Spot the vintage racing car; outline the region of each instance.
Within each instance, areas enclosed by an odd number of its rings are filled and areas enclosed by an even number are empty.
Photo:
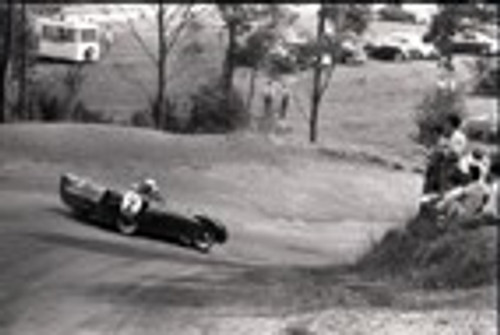
[[[132,205],[138,207],[133,216],[123,212],[124,197],[125,193],[102,186],[89,179],[67,172],[60,177],[60,198],[77,216],[87,220],[92,220],[111,227],[126,235],[132,235],[138,233],[145,233],[153,235],[173,238],[202,252],[208,252],[214,244],[222,244],[226,242],[228,235],[226,228],[222,223],[215,219],[204,215],[187,215],[167,210],[164,203],[160,203],[144,200]]]

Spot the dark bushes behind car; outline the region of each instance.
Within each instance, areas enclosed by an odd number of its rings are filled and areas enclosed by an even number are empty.
[[[497,96],[499,88],[498,83],[500,79],[499,72],[499,68],[497,60],[494,60],[485,58],[483,59],[478,59],[476,62],[474,67],[475,75],[474,92],[480,95]]]
[[[379,10],[378,13],[380,20],[389,21],[402,22],[415,23],[416,19],[415,15],[405,10],[398,6],[392,5],[388,5]]]

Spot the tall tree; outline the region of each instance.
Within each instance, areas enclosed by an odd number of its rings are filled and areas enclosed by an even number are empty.
[[[157,78],[156,93],[148,98],[153,102],[151,110],[154,127],[160,129],[165,127],[166,105],[167,89],[167,72],[168,58],[179,40],[182,33],[196,13],[194,11],[194,3],[192,2],[186,4],[166,5],[163,0],[159,0],[157,4],[158,10],[155,23],[153,24],[157,32],[157,37],[158,51],[152,50],[137,28],[134,22],[130,17],[127,21],[128,27],[133,37],[152,63],[157,73]],[[144,91],[144,86],[140,86]]]
[[[29,46],[28,42],[27,19],[27,15],[26,0],[21,0],[21,28],[22,30],[20,40],[20,72],[18,96],[18,106],[17,111],[18,117],[22,119],[29,118],[27,107],[27,101],[28,97],[27,90],[27,86],[28,50]]]
[[[311,98],[311,108],[309,120],[309,140],[313,143],[317,141],[318,137],[319,112],[322,98],[328,86],[339,57],[343,34],[347,32],[352,32],[358,35],[363,33],[368,26],[370,17],[368,5],[361,4],[326,4],[322,2],[318,11],[317,33],[317,52],[313,71],[313,88]],[[325,51],[333,48],[329,65],[322,64],[322,60],[325,54]],[[331,24],[334,28],[334,37],[325,35],[325,27],[327,22]]]
[[[262,8],[252,21],[255,23],[256,27],[249,32],[245,37],[243,43],[238,47],[237,54],[237,66],[250,67],[250,73],[249,90],[246,102],[246,110],[250,111],[255,89],[256,80],[259,71],[263,71],[269,75],[273,75],[276,73],[270,58],[273,48],[281,43],[286,44],[287,42],[282,33],[286,29],[292,24],[297,17],[283,6],[272,4]]]
[[[5,5],[0,5],[0,31],[2,35],[0,38],[0,91],[0,123],[5,123],[7,120],[7,92],[9,73],[9,68],[11,67],[13,22],[14,10],[14,0],[8,0]]]
[[[313,143],[317,141],[318,123],[318,117],[320,101],[322,96],[321,88],[322,76],[322,64],[323,50],[318,51],[316,57],[314,64],[313,75],[313,87],[311,99],[311,110],[309,124],[309,140]],[[317,45],[321,46],[323,43],[325,32],[326,17],[325,6],[322,2],[321,6],[318,12],[317,31]]]
[[[236,67],[235,54],[237,46],[238,37],[242,34],[248,31],[251,27],[250,21],[257,13],[259,8],[255,4],[253,8],[252,5],[236,4],[219,4],[218,8],[225,25],[227,32],[227,44],[223,67],[222,84],[223,86],[225,103],[222,105],[229,109],[229,101],[233,86],[233,81],[235,69]]]
[[[158,6],[158,73],[158,77],[156,105],[153,111],[153,118],[155,127],[158,128],[160,127],[160,121],[164,114],[165,104],[165,77],[166,47],[164,22],[164,18],[165,12],[164,7],[163,0],[160,0]]]
[[[14,117],[22,119],[27,117],[28,103],[28,96],[27,89],[32,78],[30,70],[32,69],[35,63],[35,37],[32,25],[28,16],[29,10],[25,3],[25,0],[18,5],[13,1],[4,4],[0,4],[0,107],[0,122],[5,122]]]

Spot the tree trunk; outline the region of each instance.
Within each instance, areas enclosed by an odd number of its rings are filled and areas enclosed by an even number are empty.
[[[251,69],[249,86],[249,90],[247,98],[246,107],[247,114],[251,112],[251,106],[255,93],[255,86],[257,75],[258,74],[257,67],[252,67]]]
[[[164,125],[161,125],[161,121],[164,117],[165,111],[165,71],[166,49],[165,37],[164,16],[164,6],[162,0],[160,0],[159,4],[158,15],[158,45],[159,49],[158,56],[158,84],[157,99],[155,108],[153,112],[153,118],[155,126],[158,129]]]
[[[20,119],[29,119],[27,108],[27,67],[28,41],[27,35],[28,33],[27,27],[26,12],[26,0],[21,0],[21,27],[22,31],[21,36],[21,69],[19,86],[18,105],[17,117]]]
[[[224,107],[229,109],[230,96],[232,89],[234,73],[234,51],[236,47],[236,25],[230,21],[228,24],[228,44],[225,57],[223,78],[224,96],[225,102]]]
[[[0,123],[4,123],[7,122],[7,89],[9,73],[9,65],[11,58],[11,53],[12,33],[13,23],[14,5],[13,0],[8,0],[6,13],[4,13],[5,17],[1,18],[5,23],[5,29],[3,33],[3,50],[1,51],[0,68]]]
[[[315,143],[317,141],[318,133],[318,129],[319,109],[321,98],[321,88],[322,66],[321,62],[323,53],[322,48],[320,48],[320,51],[316,57],[313,76],[313,88],[311,100],[311,108],[309,130],[309,139],[311,143]],[[322,44],[325,27],[324,5],[322,3],[318,13],[317,34],[317,43],[320,47]]]

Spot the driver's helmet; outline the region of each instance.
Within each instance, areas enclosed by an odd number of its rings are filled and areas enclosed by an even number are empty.
[[[146,178],[137,184],[136,189],[137,192],[142,195],[148,196],[152,196],[154,197],[159,196],[160,192],[158,184],[154,179],[150,178]]]

